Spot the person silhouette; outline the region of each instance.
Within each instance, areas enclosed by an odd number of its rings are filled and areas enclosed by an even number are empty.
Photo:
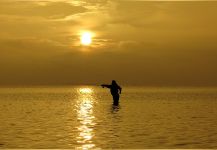
[[[112,84],[110,85],[104,84],[100,85],[104,88],[105,87],[110,89],[111,94],[113,98],[113,105],[118,105],[119,103],[119,96],[120,98],[119,94],[121,94],[122,88],[117,84],[115,80],[112,80]]]

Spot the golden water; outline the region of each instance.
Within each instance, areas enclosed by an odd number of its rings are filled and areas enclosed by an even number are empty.
[[[133,87],[124,87],[120,102],[120,106],[116,107],[112,106],[112,101],[108,90],[92,86],[78,86],[74,87],[48,87],[26,88],[0,88],[0,148],[78,148],[82,149],[93,148],[217,148],[217,89],[211,88],[155,88]]]

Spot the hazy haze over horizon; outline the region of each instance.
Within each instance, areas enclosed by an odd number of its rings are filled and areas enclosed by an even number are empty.
[[[85,0],[81,1],[75,0],[34,0],[29,1],[7,0],[0,0],[0,66],[1,70],[0,79],[0,85],[62,85],[85,84],[95,84],[109,82],[113,79],[115,79],[122,84],[129,85],[158,85],[162,86],[172,85],[177,86],[181,85],[200,86],[217,86],[217,71],[216,67],[217,63],[217,1],[185,1],[181,2],[139,1],[125,1],[111,0],[91,1]],[[89,31],[94,34],[92,44],[88,46],[82,46],[80,43],[80,31]]]

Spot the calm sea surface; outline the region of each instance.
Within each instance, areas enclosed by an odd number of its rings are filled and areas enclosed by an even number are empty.
[[[108,89],[103,89],[99,87],[89,86],[77,86],[75,87],[57,87],[17,88],[0,88],[0,148],[217,148],[217,89],[213,88],[155,88],[133,87],[124,87],[121,97],[119,107],[112,106],[111,96]]]

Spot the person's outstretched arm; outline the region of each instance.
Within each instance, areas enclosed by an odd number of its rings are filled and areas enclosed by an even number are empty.
[[[100,85],[104,88],[104,87],[109,88],[111,88],[111,85],[104,84]]]

